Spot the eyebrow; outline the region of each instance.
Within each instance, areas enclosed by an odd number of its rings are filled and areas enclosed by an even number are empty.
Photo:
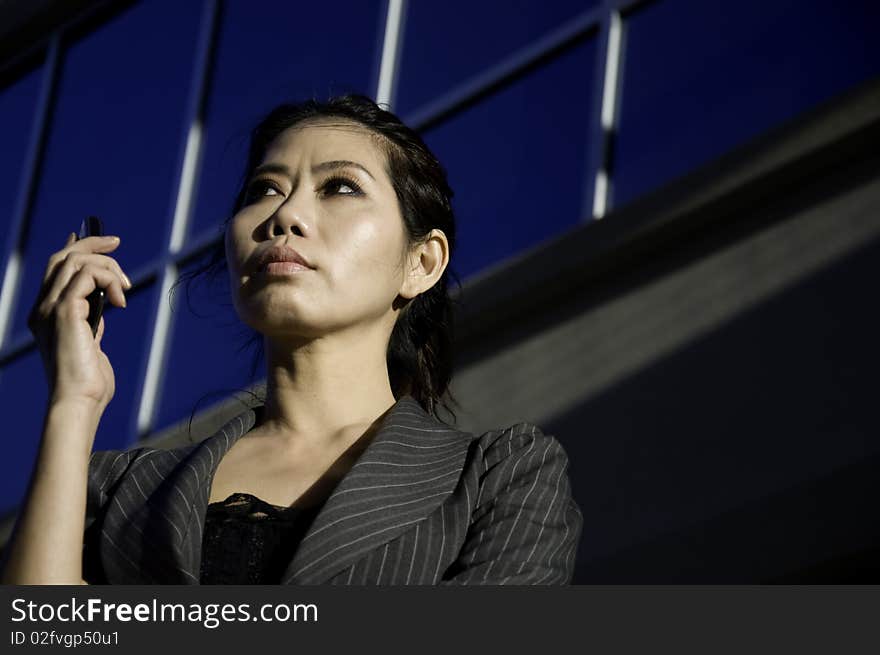
[[[367,168],[357,162],[346,160],[332,160],[315,165],[312,169],[313,173],[350,167],[360,169],[375,181],[374,177]],[[290,170],[285,164],[275,163],[267,163],[256,167],[253,171],[252,178],[264,173],[274,173],[292,177]]]

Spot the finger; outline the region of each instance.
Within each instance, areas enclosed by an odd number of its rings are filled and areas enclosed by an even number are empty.
[[[66,276],[66,272],[59,275],[52,289],[44,302],[45,307],[50,308],[56,303],[60,305],[67,302],[84,300],[97,288],[104,288],[107,292],[107,298],[114,304],[121,307],[126,305],[125,297],[119,277],[113,272],[105,268],[86,264],[73,274],[65,286],[61,287],[60,283],[62,275]]]
[[[87,261],[106,268],[115,272],[120,278],[123,288],[131,288],[130,281],[123,271],[117,260],[112,257],[105,255],[91,253],[89,254],[77,253],[67,258],[72,259],[75,266],[81,266],[80,261]]]
[[[52,254],[49,259],[43,278],[43,286],[48,285],[58,269],[71,253],[91,253],[108,252],[114,250],[120,243],[118,237],[113,236],[101,237],[88,237],[77,240],[75,234],[71,233],[64,248]]]
[[[100,288],[108,289],[119,305],[124,307],[124,297],[125,277],[117,262],[112,258],[102,255],[76,253],[70,255],[56,271],[56,275],[50,283],[42,302],[51,304],[59,300],[63,291],[78,272],[84,268],[109,274],[109,279],[105,274],[98,278]]]

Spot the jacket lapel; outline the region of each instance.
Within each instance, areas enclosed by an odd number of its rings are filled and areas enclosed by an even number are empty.
[[[255,422],[255,412],[250,408],[225,424],[213,435],[197,444],[167,450],[146,448],[130,465],[131,469],[113,492],[113,501],[101,528],[102,562],[108,578],[116,584],[142,584],[146,581],[165,584],[199,584],[202,535],[212,477],[221,458],[237,439],[251,429]]]
[[[413,397],[404,394],[392,407],[373,439],[331,494],[302,540],[282,578],[283,584],[321,584],[375,548],[392,540],[429,515],[457,486],[472,436],[448,426],[429,415]]]
[[[221,459],[238,439],[252,429],[256,422],[255,409],[249,408],[223,425],[215,434],[205,439],[194,447],[188,447],[189,451],[176,468],[177,475],[171,486],[176,488],[181,492],[178,496],[192,499],[187,530],[180,549],[181,567],[188,572],[186,583],[198,584],[200,574],[203,533],[212,481]]]
[[[403,395],[390,409],[374,437],[327,499],[300,543],[282,577],[283,584],[320,584],[353,563],[371,550],[395,538],[428,516],[456,488],[472,436],[450,427],[428,414],[411,395]],[[221,459],[237,440],[255,426],[259,408],[249,408],[226,423],[213,435],[185,451],[177,464],[171,485],[193,500],[187,530],[178,553],[180,567],[185,573],[184,583],[196,584],[200,573],[202,538],[212,480]]]

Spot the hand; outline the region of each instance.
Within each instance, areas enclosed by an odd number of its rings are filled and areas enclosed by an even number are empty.
[[[106,289],[108,300],[120,307],[127,305],[122,288],[131,288],[130,283],[117,262],[111,257],[99,253],[112,251],[120,244],[116,237],[88,237],[78,240],[71,232],[63,248],[50,256],[39,294],[28,316],[28,327],[35,337],[43,362],[49,386],[51,403],[63,400],[85,401],[94,405],[102,413],[115,393],[115,379],[110,361],[100,348],[105,326],[103,315],[94,336],[88,322],[89,306],[87,296],[98,287]]]

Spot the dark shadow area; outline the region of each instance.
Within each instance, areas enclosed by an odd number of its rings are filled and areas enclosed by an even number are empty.
[[[574,583],[658,583],[877,582],[878,567],[870,552],[880,550],[880,531],[874,513],[880,482],[880,449],[876,395],[880,318],[874,286],[880,272],[880,241],[874,241],[710,332],[545,427],[561,436],[572,461],[572,485],[585,519]]]

